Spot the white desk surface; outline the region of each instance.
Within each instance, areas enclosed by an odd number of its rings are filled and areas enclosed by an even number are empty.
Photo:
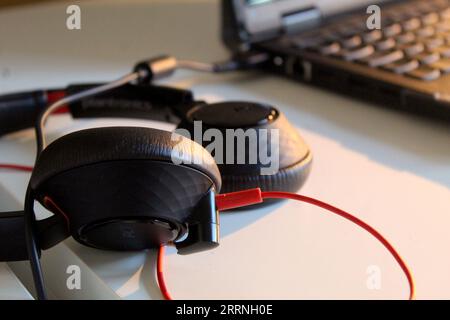
[[[301,193],[319,198],[354,213],[380,231],[392,242],[408,263],[415,277],[418,299],[450,299],[450,129],[439,124],[386,110],[375,106],[270,75],[241,73],[218,76],[180,72],[166,82],[193,90],[197,96],[210,100],[249,100],[269,102],[285,113],[309,144],[314,154],[314,166],[310,177]],[[175,298],[275,298],[399,299],[407,297],[407,282],[396,263],[379,243],[350,223],[306,204],[286,202],[276,207],[223,215],[221,220],[222,242],[217,250],[190,256],[177,256],[173,250],[167,250],[167,284]],[[108,1],[82,2],[82,31],[65,30],[65,2],[0,11],[0,93],[40,87],[62,86],[71,83],[113,79],[128,71],[139,58],[168,53],[184,58],[215,60],[228,56],[218,39],[219,21],[217,1]],[[71,239],[44,253],[43,262],[49,289],[55,298],[120,298],[135,299],[160,298],[154,279],[154,252],[128,254],[107,252],[81,247]],[[0,162],[32,163],[34,155],[33,134],[29,131],[0,139]],[[81,128],[105,125],[139,125],[170,129],[169,125],[131,120],[104,120],[73,121],[65,117],[56,117],[49,122],[51,139]],[[0,175],[0,186],[10,197],[0,205],[9,209],[20,208],[27,179],[27,174],[2,171]],[[77,263],[82,269],[82,290],[65,290],[66,266]],[[367,268],[374,265],[381,269],[381,289],[372,291],[367,288]],[[9,264],[25,284],[29,285],[29,274],[26,263]]]
[[[16,275],[14,274],[6,263],[0,263],[0,284],[1,282],[0,291],[0,300],[29,300],[33,299],[32,295],[28,292],[24,285],[20,282]]]

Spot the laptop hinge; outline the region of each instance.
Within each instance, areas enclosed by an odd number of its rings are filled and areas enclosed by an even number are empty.
[[[300,10],[293,12],[286,13],[282,15],[282,27],[284,32],[289,33],[295,32],[301,30],[319,25],[322,16],[320,10],[316,7],[307,7],[309,8],[304,8]]]

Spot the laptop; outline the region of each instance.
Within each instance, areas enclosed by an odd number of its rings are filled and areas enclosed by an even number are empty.
[[[373,0],[222,0],[222,37],[227,47],[234,53],[252,51],[268,53],[270,59],[260,67],[265,70],[285,75],[291,78],[332,90],[403,111],[444,121],[446,125],[450,123],[450,0],[424,0],[382,1],[377,3]]]

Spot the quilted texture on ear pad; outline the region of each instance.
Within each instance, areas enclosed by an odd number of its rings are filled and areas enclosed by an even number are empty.
[[[270,105],[250,102],[232,101],[200,106],[192,110],[187,119],[179,124],[178,128],[188,130],[192,137],[196,135],[195,121],[202,121],[201,131],[205,135],[210,128],[221,132],[226,146],[216,159],[222,178],[222,185],[221,192],[225,193],[259,187],[264,191],[282,191],[297,192],[305,182],[311,169],[312,159],[312,154],[307,144],[299,134],[296,128],[292,126],[284,115]],[[228,136],[227,131],[236,129],[242,132],[248,131],[250,137],[253,132],[256,142],[253,147],[257,146],[257,150],[251,148],[249,139],[245,141],[244,161],[237,161],[237,154],[243,150],[237,150],[237,143],[233,136]],[[211,151],[209,145],[211,139],[202,139],[203,146]],[[273,154],[273,158],[265,159],[262,155],[272,155],[272,148],[279,151]],[[234,150],[230,158],[235,161],[228,161],[229,150]],[[250,154],[257,160],[250,162]]]
[[[297,192],[303,185],[306,181],[312,166],[312,156],[310,153],[302,160],[288,167],[280,168],[275,174],[267,175],[261,175],[253,173],[245,174],[222,174],[222,185],[221,192],[225,193],[254,188],[258,187],[263,191],[282,191]]]
[[[88,165],[110,161],[123,160],[154,160],[174,163],[196,169],[210,177],[214,183],[217,191],[221,189],[221,176],[213,157],[200,145],[182,136],[169,132],[151,128],[135,127],[105,127],[84,130],[72,133],[60,138],[49,145],[42,153],[37,162],[30,181],[31,187],[36,190],[40,185],[50,178],[65,171]]]
[[[301,137],[283,114],[280,114],[276,120],[265,128],[279,130],[279,168],[275,172],[265,175],[261,174],[261,166],[257,165],[236,165],[220,164],[218,165],[222,178],[222,185],[221,192],[224,193],[242,190],[259,187],[264,191],[283,191],[296,192],[301,188],[308,178],[312,165],[312,153],[307,145]],[[264,145],[269,144],[265,139],[261,139]]]

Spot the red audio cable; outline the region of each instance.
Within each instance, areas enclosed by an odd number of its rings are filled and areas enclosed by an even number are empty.
[[[165,248],[164,246],[160,246],[160,247],[157,254],[157,278],[158,284],[160,288],[161,293],[165,300],[172,300],[172,298],[170,294],[166,285],[163,270],[163,260],[164,256]]]
[[[322,201],[309,197],[293,193],[273,191],[271,192],[263,192],[258,188],[241,191],[216,195],[216,207],[218,211],[223,211],[246,206],[263,202],[266,199],[290,199],[308,203],[329,211],[350,221],[367,231],[379,241],[390,253],[394,258],[406,276],[409,286],[410,291],[408,299],[413,300],[415,296],[415,288],[413,276],[407,265],[402,258],[388,240],[381,235],[378,231],[360,219],[347,212]],[[162,246],[158,249],[157,260],[157,278],[160,289],[165,300],[173,300],[166,285],[163,269],[164,247]],[[29,166],[10,164],[0,164],[0,169],[9,169],[29,172],[34,169]]]
[[[287,192],[263,192],[258,188],[241,191],[216,195],[216,204],[217,210],[221,211],[246,206],[263,202],[264,199],[290,199],[308,203],[327,210],[348,220],[354,223],[368,232],[383,244],[384,247],[389,251],[403,271],[408,281],[410,291],[408,299],[413,300],[415,295],[415,289],[413,277],[411,272],[402,258],[388,241],[381,234],[368,224],[356,217],[334,206],[313,198]],[[164,298],[170,300],[171,298],[168,292],[163,275],[163,267],[162,262],[164,250],[160,249],[158,253],[158,265],[157,269],[159,285]]]
[[[47,104],[50,105],[62,99],[66,96],[66,94],[65,90],[53,90],[47,92]],[[53,114],[60,114],[69,113],[70,111],[69,107],[67,106],[60,106],[62,107],[57,109]]]
[[[19,171],[31,172],[33,169],[33,167],[29,166],[22,165],[10,164],[0,164],[0,169],[14,170]]]

